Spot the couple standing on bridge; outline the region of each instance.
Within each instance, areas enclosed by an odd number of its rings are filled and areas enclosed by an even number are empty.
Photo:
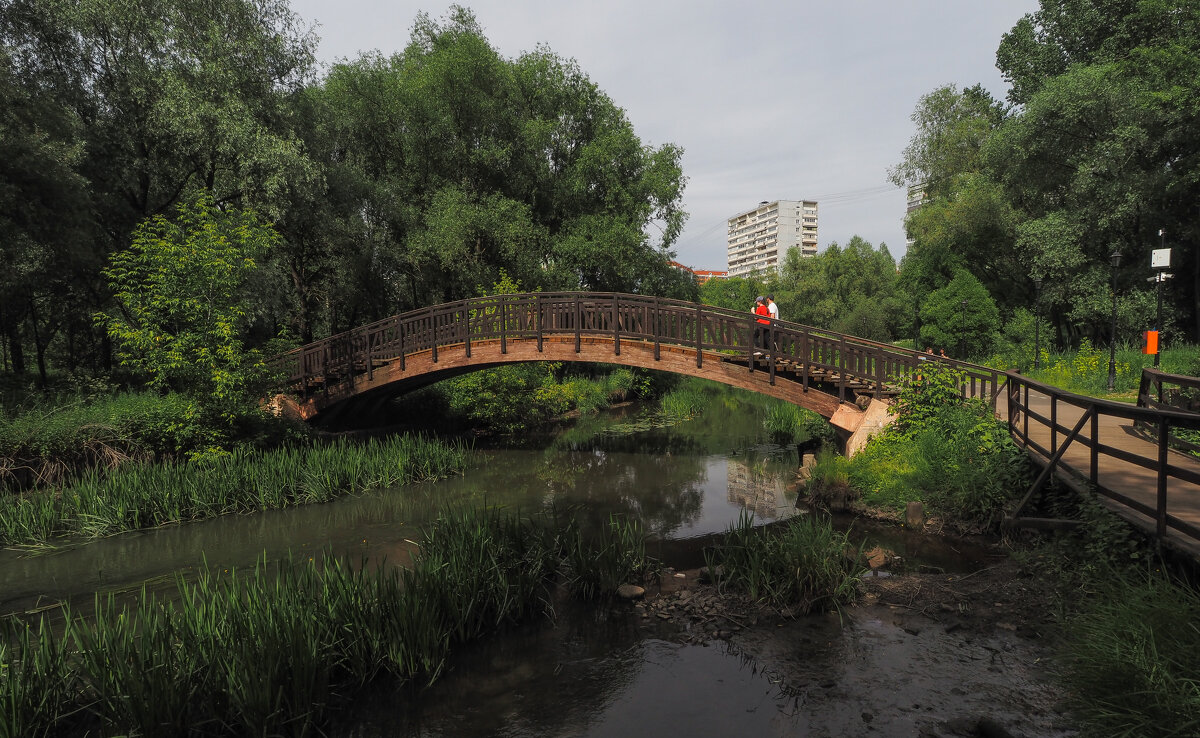
[[[753,313],[758,316],[757,323],[762,325],[756,327],[754,341],[755,347],[763,350],[767,349],[767,337],[769,332],[761,326],[770,325],[772,321],[779,321],[779,310],[772,295],[770,294],[765,297],[761,296],[756,297],[756,303]],[[756,350],[756,355],[762,352]]]

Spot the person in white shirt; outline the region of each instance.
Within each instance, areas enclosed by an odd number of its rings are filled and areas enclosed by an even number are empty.
[[[767,305],[770,315],[773,320],[779,320],[780,318],[778,307],[774,300],[773,295],[767,295]]]

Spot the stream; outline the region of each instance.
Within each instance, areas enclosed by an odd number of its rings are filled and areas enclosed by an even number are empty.
[[[456,652],[441,680],[420,691],[380,682],[361,692],[332,731],[339,736],[627,736],[677,733],[685,736],[956,735],[941,728],[954,714],[994,713],[1007,699],[1009,735],[1061,736],[1038,652],[1018,639],[968,639],[936,629],[906,630],[876,608],[857,606],[838,613],[801,617],[768,630],[748,628],[730,638],[699,645],[680,643],[623,602],[588,608],[568,602],[558,608],[554,622],[535,622]],[[806,512],[797,506],[797,450],[771,443],[762,425],[767,401],[744,393],[730,393],[700,418],[671,426],[637,405],[625,407],[511,447],[478,448],[472,466],[462,476],[313,505],[121,535],[40,554],[0,550],[0,614],[28,612],[69,602],[73,611],[87,613],[98,591],[134,597],[141,590],[172,592],[175,580],[205,567],[250,568],[258,561],[331,552],[375,563],[403,561],[422,526],[454,506],[487,504],[529,513],[549,508],[571,515],[584,527],[603,525],[613,513],[638,517],[650,535],[649,553],[676,570],[703,566],[703,550],[746,510],[764,524]],[[845,520],[857,542],[894,551],[901,566],[968,573],[986,566],[996,555],[983,544],[911,533],[901,529]],[[1021,668],[994,669],[996,652]]]

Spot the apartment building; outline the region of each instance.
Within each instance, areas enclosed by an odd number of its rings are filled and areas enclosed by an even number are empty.
[[[801,201],[779,200],[772,202],[763,201],[757,207],[734,216],[728,219],[727,242],[728,277],[743,277],[779,269],[781,258],[789,248],[797,247],[805,257],[817,254],[818,205],[817,201]]]
[[[923,206],[927,200],[927,196],[924,185],[920,184],[909,187],[907,191],[907,207],[905,215],[906,235],[906,249],[911,249],[914,244],[914,240],[908,232],[907,227],[907,217]]]

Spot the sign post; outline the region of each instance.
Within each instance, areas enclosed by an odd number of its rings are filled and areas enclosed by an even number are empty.
[[[1156,284],[1157,313],[1155,330],[1153,332],[1153,342],[1148,331],[1145,352],[1154,354],[1154,366],[1158,368],[1160,361],[1160,334],[1162,330],[1162,282],[1172,276],[1164,271],[1170,267],[1171,249],[1166,248],[1152,250],[1151,259],[1151,267],[1155,272],[1153,279]],[[1164,232],[1161,228],[1158,233],[1161,245],[1164,236]]]

